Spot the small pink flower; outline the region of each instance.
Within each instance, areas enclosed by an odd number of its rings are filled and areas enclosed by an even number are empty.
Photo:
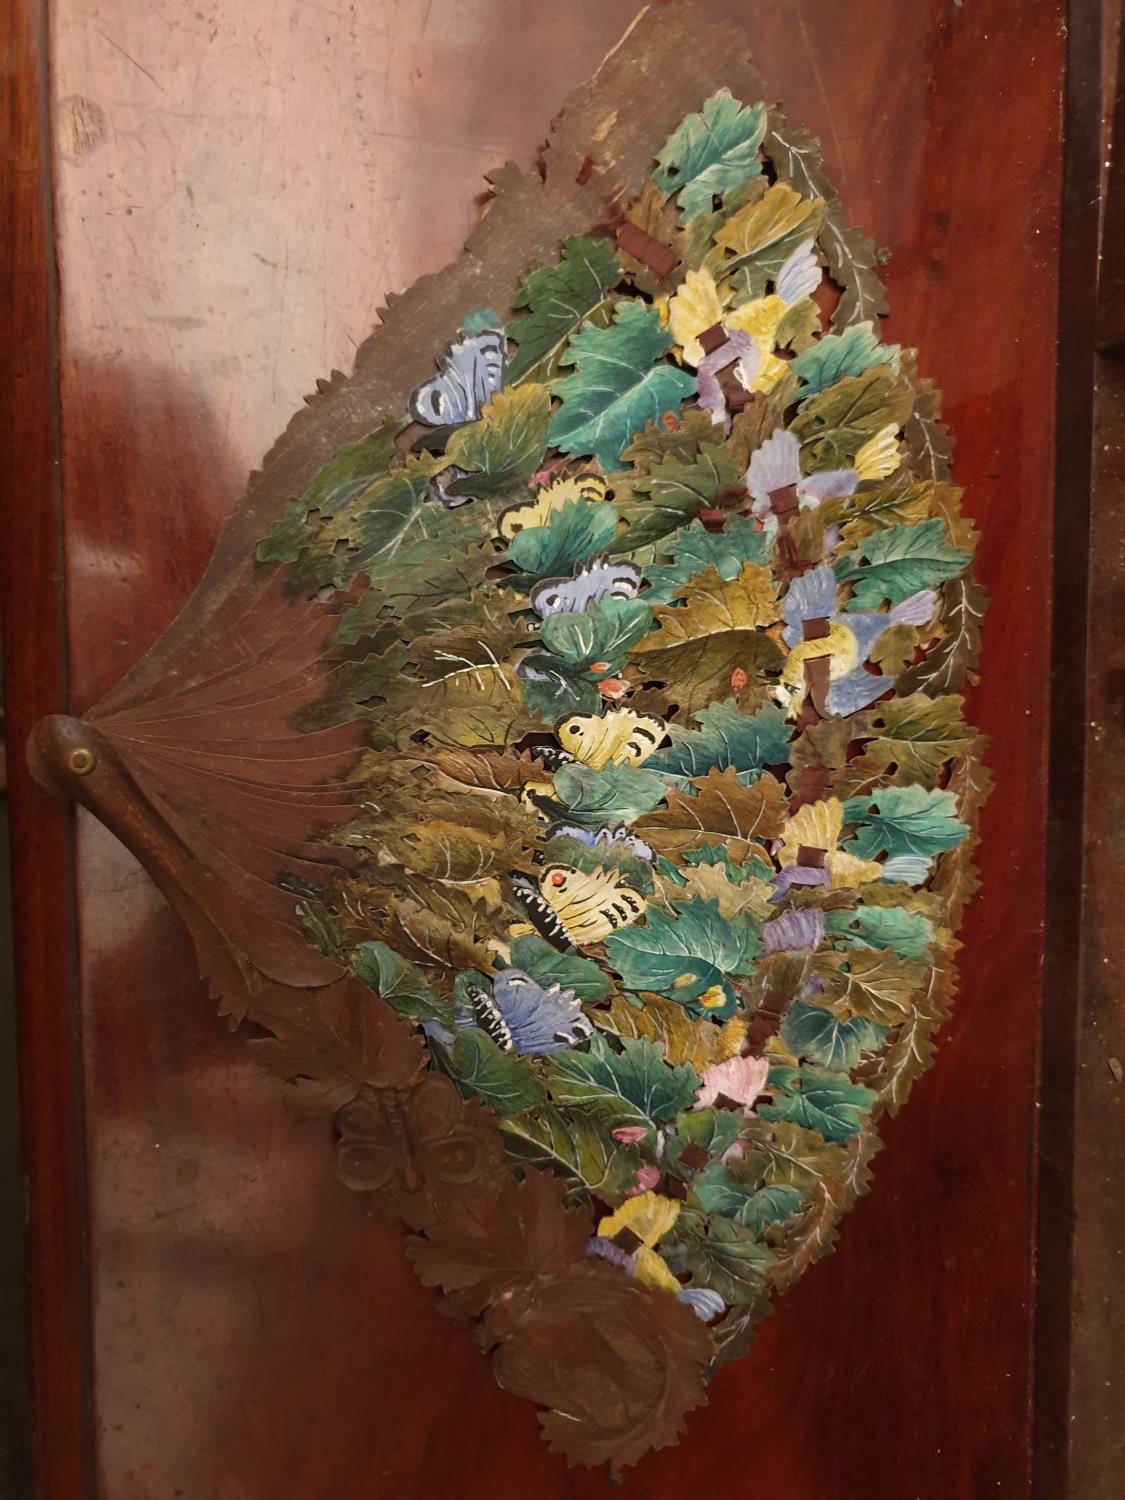
[[[699,1110],[713,1104],[720,1095],[744,1106],[744,1111],[748,1111],[765,1085],[769,1070],[769,1059],[738,1056],[705,1068],[701,1087],[697,1091],[694,1109]]]
[[[744,1156],[746,1147],[744,1141],[740,1139],[736,1139],[727,1149],[722,1155],[720,1159],[724,1165],[740,1159]]]
[[[611,1131],[612,1138],[619,1143],[628,1145],[638,1143],[643,1140],[648,1132],[647,1127],[635,1126],[625,1126],[616,1128]]]
[[[650,1164],[646,1164],[637,1169],[634,1180],[634,1185],[625,1191],[625,1197],[633,1197],[655,1188],[660,1181],[662,1174],[659,1168]]]

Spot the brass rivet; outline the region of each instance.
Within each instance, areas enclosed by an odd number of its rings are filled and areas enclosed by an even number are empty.
[[[91,749],[84,747],[80,747],[73,750],[69,755],[67,764],[70,771],[77,775],[87,775],[93,770],[96,764],[96,757]]]

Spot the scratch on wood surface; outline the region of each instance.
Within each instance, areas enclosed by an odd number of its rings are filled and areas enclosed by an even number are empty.
[[[94,29],[103,39],[147,78],[163,93],[163,86],[155,76],[107,33],[100,27],[95,25]]]
[[[798,9],[797,21],[805,48],[810,60],[817,88],[825,108],[829,130],[831,134],[835,150],[835,160],[832,165],[834,173],[838,173],[846,198],[848,184],[845,160],[836,128],[831,103],[825,87],[818,62],[815,48],[811,45],[804,19]]]

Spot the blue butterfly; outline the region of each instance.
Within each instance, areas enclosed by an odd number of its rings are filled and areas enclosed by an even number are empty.
[[[602,827],[595,830],[565,824],[554,827],[551,831],[551,837],[570,837],[594,850],[603,845],[615,845],[623,852],[651,862],[654,854],[651,846],[624,827],[613,829]]]
[[[454,426],[477,420],[483,407],[502,386],[506,359],[506,342],[503,333],[494,329],[462,336],[450,345],[439,361],[441,373],[418,386],[411,395],[409,404],[411,413],[415,419],[429,426]]]
[[[470,1004],[472,1021],[488,1034],[502,1050],[525,1054],[549,1055],[590,1037],[594,1030],[572,990],[564,990],[556,983],[545,989],[523,970],[510,967],[495,975],[490,996],[485,988],[472,982],[465,985]]]
[[[549,578],[541,581],[532,588],[529,596],[532,607],[540,617],[545,618],[555,613],[584,611],[589,603],[608,598],[627,601],[637,597],[643,577],[640,567],[630,561],[610,562],[604,557],[594,559],[584,565],[570,578]]]

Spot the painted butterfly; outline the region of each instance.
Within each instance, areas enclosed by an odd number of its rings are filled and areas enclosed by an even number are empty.
[[[621,883],[615,871],[604,869],[586,872],[556,865],[547,868],[537,883],[522,875],[512,875],[512,885],[534,928],[550,941],[563,948],[596,944],[612,933],[639,921],[646,909],[645,900],[638,892]]]
[[[545,578],[532,588],[529,597],[531,606],[542,619],[556,613],[583,611],[588,605],[605,599],[630,600],[637,597],[643,576],[638,565],[628,560],[612,562],[605,558],[596,558],[576,569],[570,578]]]
[[[415,388],[409,400],[410,414],[417,420],[431,426],[458,425],[477,420],[483,407],[502,386],[506,357],[506,342],[503,334],[495,329],[462,336],[449,345],[446,353],[439,361],[441,373]]]
[[[573,715],[564,720],[557,732],[562,747],[581,763],[599,771],[609,765],[626,765],[639,766],[660,745],[666,734],[664,722],[656,717],[643,716],[625,708],[608,710],[603,716]]]
[[[522,1054],[548,1055],[589,1039],[593,1032],[593,1025],[584,1013],[572,990],[565,990],[557,983],[545,988],[520,968],[508,968],[499,973],[493,981],[491,994],[482,986],[472,982],[465,984],[473,1020],[503,1050]]]

